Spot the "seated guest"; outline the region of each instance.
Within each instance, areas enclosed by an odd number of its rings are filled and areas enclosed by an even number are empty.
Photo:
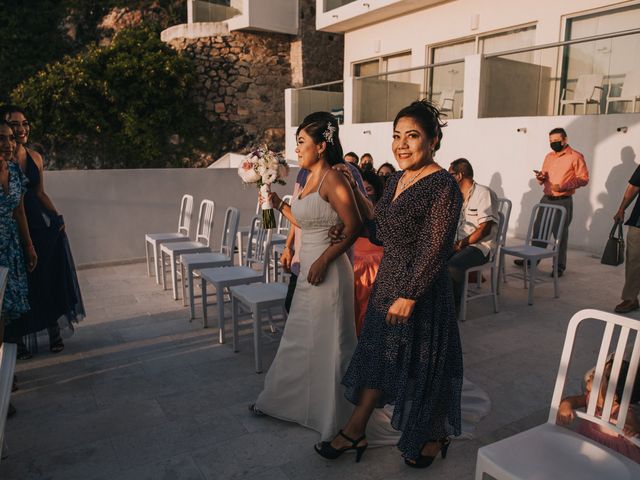
[[[373,171],[373,159],[371,154],[370,153],[366,153],[361,156],[359,166],[362,171],[364,171],[368,170]]]
[[[348,153],[344,155],[344,161],[353,165],[358,166],[359,162],[359,158],[357,154],[354,152],[348,152]]]
[[[396,172],[396,170],[394,166],[390,163],[386,162],[381,165],[378,169],[377,174],[382,177],[387,177],[391,175]]]
[[[449,271],[453,284],[456,311],[459,312],[465,272],[468,268],[481,265],[489,261],[489,255],[493,244],[496,240],[497,231],[494,227],[498,222],[497,197],[495,193],[487,187],[476,183],[473,179],[474,175],[473,169],[468,159],[460,158],[451,163],[448,171],[456,180],[460,188],[464,201],[460,216],[454,247],[454,252],[449,261]]]

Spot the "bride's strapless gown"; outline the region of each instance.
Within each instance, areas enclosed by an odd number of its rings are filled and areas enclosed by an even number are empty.
[[[312,264],[329,247],[328,229],[339,221],[339,217],[328,202],[321,197],[317,191],[293,202],[292,212],[302,230],[300,254],[300,271],[294,297],[277,354],[265,378],[264,389],[257,399],[256,407],[270,416],[298,423],[319,432],[322,440],[330,440],[346,422],[354,406],[345,399],[343,386],[339,383],[347,368],[357,342],[354,320],[354,286],[353,267],[344,253],[328,265],[324,281],[315,287],[307,282],[307,275]]]
[[[269,416],[296,423],[319,432],[323,441],[331,440],[346,423],[354,408],[344,395],[344,387],[340,384],[357,344],[354,316],[354,282],[353,267],[344,253],[328,266],[324,281],[315,287],[307,282],[307,275],[310,267],[329,245],[328,230],[340,219],[328,202],[315,192],[293,202],[292,212],[302,230],[300,254],[300,272],[290,311],[276,356],[265,378],[264,388],[256,402],[256,407]],[[490,411],[490,401],[485,392],[465,379],[462,395],[463,438],[469,438],[476,424]],[[367,440],[371,446],[396,445],[401,433],[391,427],[392,405],[374,411],[367,428]]]

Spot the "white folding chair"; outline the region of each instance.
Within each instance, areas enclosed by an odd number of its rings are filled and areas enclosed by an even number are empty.
[[[623,433],[624,427],[640,359],[640,321],[595,310],[582,310],[574,315],[569,323],[548,418],[546,423],[478,449],[475,480],[483,480],[485,474],[496,480],[531,479],[577,480],[630,479],[640,479],[640,464],[572,430],[556,425],[556,419],[565,386],[577,329],[583,321],[591,319],[604,323],[604,332],[597,360],[591,392],[599,392],[604,370],[612,339],[616,332],[618,340],[603,408],[601,414],[596,408],[599,394],[592,394],[585,413],[577,410],[575,415],[581,419],[607,428],[624,437],[636,446],[640,448],[640,439]],[[611,418],[611,411],[623,357],[631,342],[630,334],[635,335],[629,362],[629,367],[616,421]]]
[[[9,406],[17,353],[17,348],[15,344],[11,343],[3,343],[0,347],[0,460],[6,443],[4,437],[5,425]],[[8,269],[4,267],[0,267],[0,305],[2,304],[8,277]]]
[[[239,308],[242,304],[251,312],[253,323],[254,363],[256,373],[262,373],[261,339],[262,331],[262,312],[266,311],[269,317],[269,322],[272,323],[271,309],[276,308],[281,308],[284,318],[286,318],[285,302],[288,288],[286,284],[282,283],[253,283],[248,285],[239,285],[230,288],[230,292],[232,308],[233,348],[234,352],[239,351],[238,346],[239,342],[238,325]]]
[[[499,233],[498,241],[500,250],[505,246],[507,237],[510,218],[512,207],[512,203],[509,199],[503,198],[498,198],[498,212],[502,213],[505,220],[504,223],[504,230]],[[498,264],[500,271],[503,276],[505,273],[505,265],[502,263],[500,263],[499,252],[498,253]],[[497,289],[498,296],[500,293],[500,282],[498,282]]]
[[[237,233],[236,243],[238,255],[238,265],[242,265],[245,263],[243,257],[243,237],[248,235],[251,229],[252,224],[250,223],[243,226],[239,226]],[[261,206],[259,200],[256,205],[256,209],[255,214],[257,217],[261,212]]]
[[[148,272],[148,276],[151,276],[151,270],[149,264],[151,255],[148,248],[151,246],[154,264],[154,274],[156,279],[156,283],[160,284],[159,271],[160,245],[164,243],[184,241],[189,239],[190,231],[190,226],[193,208],[193,195],[184,194],[181,200],[178,227],[178,231],[171,233],[158,233],[145,235],[145,246],[146,260]]]
[[[528,304],[532,305],[537,273],[537,263],[544,258],[553,258],[553,266],[554,295],[557,299],[559,295],[558,274],[558,261],[559,247],[563,233],[563,229],[566,218],[566,211],[564,207],[546,204],[535,204],[531,215],[525,244],[500,248],[500,264],[504,265],[504,256],[509,255],[522,259],[524,266],[524,288],[528,288]],[[545,244],[545,248],[533,245],[533,241]],[[505,284],[507,276],[504,275]]]
[[[224,344],[225,340],[224,294],[226,290],[233,286],[266,281],[269,264],[269,248],[266,244],[268,240],[268,230],[262,228],[260,217],[256,216],[252,221],[247,243],[247,250],[245,259],[246,265],[212,268],[205,268],[200,270],[203,317],[204,326],[208,326],[207,297],[207,283],[212,284],[216,290],[216,301],[218,312],[219,336],[219,342]],[[253,265],[261,266],[260,272],[254,269]]]
[[[210,251],[210,238],[213,225],[215,210],[214,202],[210,200],[203,200],[200,205],[195,241],[172,242],[161,246],[161,272],[163,289],[166,289],[166,279],[165,264],[168,257],[171,275],[173,296],[174,300],[178,300],[177,279],[177,262],[180,258],[180,255],[184,254]]]
[[[609,113],[609,107],[611,103],[620,102],[632,102],[632,113],[636,113],[636,106],[640,101],[640,70],[630,72],[626,73],[620,96],[614,97],[608,96],[606,104],[606,113]]]
[[[496,231],[496,237],[489,254],[489,261],[479,266],[471,267],[465,271],[464,278],[459,316],[459,321],[465,321],[466,317],[467,301],[473,300],[490,296],[493,298],[493,304],[494,312],[498,313],[498,300],[497,295],[499,270],[498,255],[500,247],[500,239],[503,231],[506,231],[506,224],[504,214],[499,211],[498,213],[499,219]],[[478,287],[481,282],[482,272],[487,269],[490,269],[491,282],[490,283],[490,292],[483,293],[477,290],[473,291],[469,290],[469,273],[475,272],[478,277]]]
[[[455,115],[454,109],[455,97],[455,89],[444,89],[440,94],[438,102],[440,106],[440,112],[451,112],[452,115]]]
[[[236,237],[239,221],[240,214],[238,209],[234,207],[228,207],[225,214],[222,237],[219,251],[213,252],[182,254],[180,257],[180,267],[183,304],[186,306],[187,289],[188,291],[190,314],[190,320],[195,319],[194,280],[194,275],[199,269],[227,266],[232,266],[234,261],[234,254]]]
[[[600,100],[603,89],[602,85],[604,76],[601,74],[591,74],[587,75],[582,75],[578,76],[577,82],[574,90],[564,88],[561,96],[560,107],[560,114],[563,115],[567,104],[573,106],[573,114],[575,114],[578,105],[582,105],[584,109],[584,113],[586,116],[588,104],[596,104],[599,112],[600,110]],[[566,93],[571,90],[573,93],[573,99],[566,99]]]

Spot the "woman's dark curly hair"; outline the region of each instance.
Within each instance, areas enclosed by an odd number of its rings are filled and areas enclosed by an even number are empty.
[[[413,102],[409,106],[405,107],[397,114],[393,124],[394,129],[401,118],[407,117],[411,118],[418,123],[425,132],[429,139],[438,138],[438,142],[435,146],[434,151],[439,150],[442,137],[442,128],[448,125],[441,118],[441,112],[436,106],[424,98],[423,100]]]
[[[326,149],[325,157],[328,163],[332,166],[340,163],[344,163],[343,156],[343,150],[339,136],[339,127],[338,122],[335,116],[328,112],[314,112],[306,117],[299,126],[296,132],[296,138],[302,130],[313,139],[314,143],[319,144],[326,141]],[[330,135],[332,142],[328,141],[326,135]]]

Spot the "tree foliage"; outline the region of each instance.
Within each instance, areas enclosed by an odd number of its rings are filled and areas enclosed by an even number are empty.
[[[188,95],[195,80],[193,63],[161,42],[156,30],[146,27],[122,30],[107,47],[91,46],[79,54],[65,57],[62,61],[53,63],[18,86],[11,95],[13,101],[27,108],[34,125],[32,139],[40,143],[53,168],[162,168],[187,164],[187,157],[200,149],[209,150],[214,141],[212,129]]]
[[[166,23],[157,26],[162,29],[174,24],[183,23],[186,16],[186,4],[181,0],[0,0],[0,38],[4,39],[0,53],[0,102],[7,100],[12,90],[20,83],[31,77],[51,62],[59,61],[66,55],[76,54],[88,45],[99,42],[104,34],[100,28],[100,24],[105,15],[113,8],[126,8],[130,10],[151,11],[161,14]]]

